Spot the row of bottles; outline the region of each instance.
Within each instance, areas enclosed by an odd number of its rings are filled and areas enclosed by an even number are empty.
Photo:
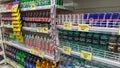
[[[26,34],[25,37],[25,45],[30,48],[37,49],[46,53],[46,54],[53,55],[54,55],[54,46],[52,45],[52,41],[49,36],[45,35],[47,36],[43,35],[35,35],[31,34],[33,35],[29,34]]]
[[[7,47],[5,51],[5,52],[7,56],[8,57],[13,60],[15,61],[23,67],[23,68],[59,68],[58,66],[58,62],[56,67],[55,67],[53,63],[51,61],[43,59],[34,55],[28,53],[20,50],[19,49],[8,46]]]
[[[120,37],[116,35],[114,35],[101,33],[97,33],[87,32],[83,32],[73,31],[63,30],[59,30],[59,38],[62,43],[62,41],[66,43],[63,43],[64,46],[66,44],[69,46],[74,50],[74,48],[76,52],[76,48],[80,47],[81,46],[91,47],[94,48],[103,50],[107,50],[108,52],[108,50],[114,52],[119,52],[120,50],[119,51],[120,45],[119,47],[120,39],[119,41]],[[70,44],[67,44],[68,42]],[[78,51],[80,50],[78,49],[77,49]],[[74,45],[77,44],[79,45]]]
[[[50,17],[50,11],[48,10],[43,10],[41,11],[33,11],[35,12],[31,11],[27,12],[22,12],[22,17],[41,17],[45,18],[46,17]]]

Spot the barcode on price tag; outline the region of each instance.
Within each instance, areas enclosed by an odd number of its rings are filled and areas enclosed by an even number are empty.
[[[87,60],[91,61],[92,59],[92,53],[87,51],[82,50],[80,56],[82,58],[86,60]]]
[[[91,27],[87,24],[78,24],[78,31],[88,32],[90,28]]]
[[[64,29],[68,30],[72,30],[72,22],[64,22]]]
[[[65,46],[64,45],[62,49],[63,53],[64,53],[68,55],[72,54],[71,53],[71,50],[73,50],[69,47]]]

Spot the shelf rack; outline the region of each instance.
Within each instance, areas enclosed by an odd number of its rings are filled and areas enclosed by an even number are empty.
[[[0,53],[1,56],[3,56],[3,60],[0,61],[0,65],[1,64],[5,63],[6,65],[6,60],[5,62],[6,59],[4,46],[3,41],[2,32],[2,28],[0,28],[0,45],[2,49],[2,51]],[[0,25],[0,27],[1,27],[1,26]]]
[[[4,43],[10,46],[12,46],[19,49],[27,52],[30,53],[31,49],[27,47],[23,44],[22,44],[15,42],[9,41],[5,41]],[[45,53],[44,58],[47,59],[54,61],[54,56],[50,56],[46,54]],[[38,56],[40,55],[35,55]]]
[[[53,23],[54,27],[56,27],[55,21],[56,17],[55,19],[56,15],[56,9],[59,9],[70,10],[65,8],[65,7],[57,5],[56,6],[54,2],[52,5],[45,6],[41,6],[33,8],[22,8],[21,11],[29,11],[40,10],[51,9],[51,14],[53,14],[51,18],[53,18],[52,25]],[[117,60],[113,60],[101,57],[96,56],[92,56],[92,59],[100,62],[105,63],[116,66],[120,67],[120,62],[117,58]],[[118,33],[118,29],[116,28],[111,28],[97,27],[90,27],[90,31],[92,32],[96,31],[101,32],[106,32],[113,33],[117,34]],[[17,48],[25,51],[30,52],[30,48],[25,47],[25,45],[17,43],[9,42],[10,41],[2,42],[1,40],[2,45],[4,43]],[[36,28],[26,27],[22,27],[24,31],[25,30],[32,31],[33,32],[37,32],[37,29]],[[47,55],[43,56],[47,59],[54,60],[56,60],[56,57],[50,57],[52,56]],[[72,51],[72,54],[78,56],[80,56],[80,52],[78,52]],[[3,27],[8,28],[12,28],[12,26],[8,25],[10,26],[6,25],[3,25]],[[57,28],[62,29],[63,29],[63,25],[58,25]],[[55,28],[55,34],[56,34],[55,38],[56,36],[55,40],[58,42],[58,40],[56,32],[57,32]],[[7,13],[12,11],[9,10],[7,10],[2,12],[0,13]],[[78,27],[76,26],[71,27],[74,28],[71,30],[77,30]],[[62,49],[58,47],[58,48],[55,49],[60,49],[58,50],[62,51]],[[50,34],[52,31],[49,30]],[[55,2],[55,0],[50,0],[53,1]],[[1,62],[5,62],[3,61],[5,60],[1,61]],[[54,55],[56,56],[58,54]],[[4,57],[5,59],[5,54]],[[54,44],[56,45],[56,43]],[[58,45],[60,43],[57,44]],[[3,45],[2,46],[3,48]]]

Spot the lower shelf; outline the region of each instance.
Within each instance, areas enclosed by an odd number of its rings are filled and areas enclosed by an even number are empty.
[[[4,43],[17,48],[24,51],[31,53],[31,49],[26,47],[25,45],[17,43],[14,43],[10,41],[8,41],[4,42]],[[43,57],[43,58],[54,61],[54,56],[52,56],[45,54]],[[38,54],[37,56],[39,56]]]
[[[99,62],[104,63],[115,66],[120,67],[120,61],[118,61],[110,59],[100,57],[96,56],[92,56],[92,60],[94,60]],[[80,56],[81,53],[79,52],[72,51],[71,54],[76,56]],[[61,52],[62,52],[62,48],[58,48]]]

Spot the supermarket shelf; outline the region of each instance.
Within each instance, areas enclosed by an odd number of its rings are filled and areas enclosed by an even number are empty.
[[[0,61],[0,65],[1,64],[5,63],[5,59],[4,59]]]
[[[94,56],[92,56],[92,60],[93,60],[103,63],[109,64],[115,66],[120,67],[120,62],[110,59],[100,57]],[[71,54],[76,56],[80,56],[80,53],[78,52],[72,51]],[[62,49],[61,48],[57,48],[61,51],[62,53]]]
[[[26,46],[18,43],[15,43],[7,41],[8,42],[4,42],[4,43],[17,48],[30,53],[30,51],[31,49],[26,47],[24,47]],[[50,56],[46,54],[45,56],[44,54],[44,58],[51,60],[54,60],[54,57],[52,56]]]
[[[1,50],[0,55],[3,55],[4,52],[2,51]]]
[[[90,27],[90,32],[102,32],[113,33],[117,34],[118,32],[118,28],[114,28],[102,27]],[[73,25],[72,30],[77,31],[78,27],[79,26],[74,26]],[[63,25],[57,25],[57,28],[62,29],[63,29]]]
[[[45,6],[38,6],[34,8],[22,8],[21,11],[27,11],[40,10],[51,9],[51,5],[47,5]],[[61,9],[68,10],[68,9],[62,6],[56,5],[57,10],[58,9]]]

